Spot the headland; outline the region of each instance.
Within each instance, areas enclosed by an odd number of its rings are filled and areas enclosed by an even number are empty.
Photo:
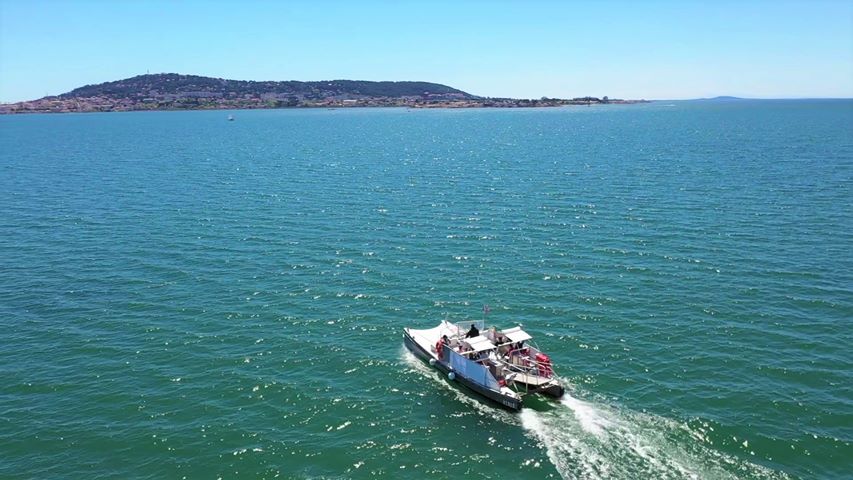
[[[298,81],[244,81],[171,73],[141,75],[126,79],[81,87],[60,95],[48,96],[36,100],[0,104],[0,114],[136,111],[155,110],[183,110],[364,107],[453,108],[482,108],[557,107],[569,105],[583,105],[645,102],[645,100],[623,100],[588,96],[565,99],[543,97],[536,99],[497,98],[477,96],[442,84],[411,81],[370,81],[340,80],[304,82]]]

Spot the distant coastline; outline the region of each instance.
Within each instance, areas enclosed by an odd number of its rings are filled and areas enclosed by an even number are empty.
[[[426,82],[379,82],[344,80],[305,82],[292,81],[274,82],[243,81],[179,74],[150,74],[94,85],[88,85],[57,96],[48,96],[37,100],[0,104],[0,114],[98,112],[173,110],[273,109],[280,108],[343,108],[376,107],[439,108],[510,108],[555,107],[575,105],[647,103],[647,100],[627,100],[592,97],[523,99],[480,97],[445,85]]]

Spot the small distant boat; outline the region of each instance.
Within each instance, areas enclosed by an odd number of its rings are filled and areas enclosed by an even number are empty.
[[[457,325],[444,320],[436,327],[429,329],[404,328],[404,344],[416,356],[448,376],[451,381],[456,381],[473,391],[515,411],[521,410],[524,396],[537,393],[557,398],[564,394],[565,389],[555,377],[550,358],[531,343],[532,337],[519,326],[499,331],[493,326],[483,334],[478,333],[484,328],[484,321],[475,321]],[[470,324],[472,328],[466,330],[464,326]]]
[[[229,115],[228,117],[228,121],[233,121],[235,120],[233,115]]]

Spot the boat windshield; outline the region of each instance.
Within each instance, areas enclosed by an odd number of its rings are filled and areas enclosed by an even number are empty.
[[[485,333],[485,322],[482,320],[471,320],[467,321],[456,323],[456,326],[461,335],[465,336],[469,332],[471,332],[472,327],[475,327],[478,335]]]

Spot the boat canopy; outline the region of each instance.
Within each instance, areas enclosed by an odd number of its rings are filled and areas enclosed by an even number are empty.
[[[451,323],[443,320],[438,326],[430,329],[406,329],[412,337],[418,340],[418,343],[421,343],[428,348],[433,345],[444,335],[446,335],[451,338],[459,335],[459,329]]]
[[[496,347],[490,340],[480,334],[479,336],[467,339],[465,341],[473,350],[474,352],[478,352],[495,349]]]
[[[519,326],[504,330],[500,332],[510,339],[511,342],[515,343],[524,341],[528,340],[532,338],[532,336],[522,330],[520,326]]]

